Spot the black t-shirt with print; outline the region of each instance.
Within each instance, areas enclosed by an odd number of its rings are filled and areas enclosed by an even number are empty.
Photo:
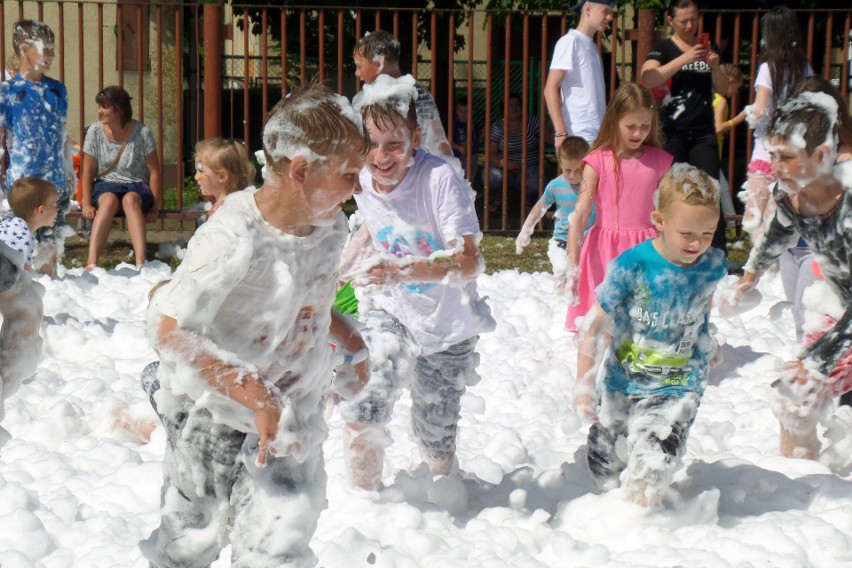
[[[671,77],[671,95],[660,107],[663,131],[675,131],[691,129],[714,129],[712,71],[708,63],[704,61],[695,61],[684,66]],[[649,53],[647,59],[657,61],[664,65],[678,58],[684,53],[670,37],[655,44]]]

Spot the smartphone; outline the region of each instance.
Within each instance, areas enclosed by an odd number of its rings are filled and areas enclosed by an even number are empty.
[[[705,50],[710,51],[710,38],[709,33],[705,32],[697,33],[697,44],[701,45]]]

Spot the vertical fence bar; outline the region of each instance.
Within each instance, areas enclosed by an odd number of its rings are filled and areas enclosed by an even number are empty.
[[[454,61],[454,47],[455,13],[451,12],[450,15],[449,28],[450,32],[449,34],[448,71],[449,75],[448,86],[448,108],[447,133],[450,146],[452,153],[452,146],[454,142],[454,131],[453,127],[454,115],[454,90],[455,86]]]
[[[615,50],[616,43],[614,39],[617,37],[619,27],[618,26],[618,18],[613,16],[612,23],[612,32],[610,38],[610,72],[609,76],[610,86],[610,91],[612,94],[615,90],[616,80],[616,48]]]
[[[543,94],[548,71],[547,66],[547,49],[548,27],[548,18],[546,14],[542,16],[542,32],[540,40],[540,79],[538,87],[539,92]],[[539,107],[538,111],[541,118],[541,126],[539,136],[539,143],[542,154],[542,158],[539,163],[539,171],[540,189],[544,180],[545,170],[544,149],[546,148],[547,142],[545,137],[547,120],[546,107],[544,96],[539,96]],[[541,228],[541,222],[538,227]]]
[[[268,86],[269,80],[269,75],[268,40],[268,8],[264,7],[262,10],[261,25],[261,45],[262,67],[262,111],[264,119],[267,115],[269,106]],[[248,152],[248,141],[245,139],[246,149]]]
[[[320,8],[318,16],[318,31],[317,33],[319,45],[319,74],[320,82],[324,84],[325,82],[325,40],[324,36],[325,24],[325,10]]]
[[[355,23],[355,39],[356,43],[361,39],[362,35],[362,13],[360,9],[356,12]],[[359,77],[356,77],[355,82],[355,86],[356,92],[360,90],[361,86],[361,81]],[[416,78],[416,75],[413,76]]]
[[[155,10],[155,17],[157,32],[157,118],[157,142],[161,150],[159,163],[160,175],[160,179],[163,180],[164,172],[165,148],[163,135],[164,131],[163,124],[163,61],[162,52],[163,42],[162,19],[162,6],[157,4]],[[163,207],[163,201],[164,195],[161,195],[160,203],[158,205],[161,210]],[[160,228],[163,229],[163,220],[160,218]],[[175,55],[177,58],[177,49]]]
[[[466,160],[465,169],[468,179],[472,179],[473,169],[473,162],[472,158],[473,150],[473,145],[475,141],[475,129],[473,123],[473,62],[474,28],[474,12],[468,11],[468,33],[467,82],[467,113]],[[483,214],[487,217],[487,205]]]
[[[98,39],[97,43],[98,47],[98,93],[104,88],[104,52],[103,48],[104,44],[103,31],[103,4],[97,4],[98,35]]]
[[[508,121],[509,87],[511,79],[510,73],[511,39],[511,23],[512,15],[508,14],[505,20],[505,29],[504,38],[505,42],[504,51],[504,73],[503,96],[503,144],[502,167],[503,174],[502,183],[501,230],[506,230],[508,218],[508,141],[509,128]]]
[[[833,21],[833,13],[829,11],[827,16],[826,31],[825,51],[824,60],[824,68],[823,75],[825,79],[829,80],[831,77],[831,59],[832,43]]]
[[[302,8],[299,13],[300,23],[300,50],[301,78],[302,83],[305,83],[306,79],[306,26],[306,12],[304,8]]]
[[[143,50],[148,47],[143,40],[148,34],[147,21],[145,30],[143,29],[142,6],[137,4],[136,7],[136,31],[137,79],[138,115],[138,120],[144,123],[144,85]]]
[[[250,88],[249,90],[250,74],[249,45],[250,22],[248,16],[248,10],[243,11],[243,59],[244,63],[243,68],[243,140],[249,141],[249,106]],[[221,85],[218,87],[221,89]]]
[[[841,72],[840,79],[841,84],[840,86],[842,94],[844,98],[848,97],[849,76],[852,71],[849,66],[850,40],[850,27],[852,27],[852,12],[847,12],[844,21],[844,29]]]
[[[815,19],[815,15],[813,11],[811,11],[808,16],[807,37],[807,60],[812,62],[813,58],[813,45],[814,39]]]
[[[528,44],[529,30],[529,13],[525,12],[523,18],[522,71],[523,75],[522,84],[522,132],[523,140],[526,141],[526,136],[528,127],[529,113],[529,48]],[[526,189],[528,170],[527,166],[528,152],[527,144],[525,142],[522,146],[521,192],[520,218],[524,220],[526,211]],[[507,130],[506,142],[508,147],[508,132]],[[541,152],[542,148],[540,146],[539,151],[541,159]]]
[[[381,11],[377,9],[374,15],[374,30],[378,30],[381,29]]]
[[[486,103],[484,132],[485,136],[484,143],[484,149],[485,153],[483,179],[484,177],[484,200],[483,223],[484,229],[488,230],[490,226],[490,166],[491,158],[490,139],[492,81],[488,80],[486,83]],[[486,16],[486,45],[490,46],[493,45],[493,14],[489,12]],[[488,49],[486,52],[486,77],[492,77],[492,50]]]
[[[65,45],[64,41],[65,35],[64,31],[65,27],[64,18],[64,4],[60,3],[58,6],[58,30],[57,30],[59,54],[59,72],[60,82],[65,83]],[[39,3],[39,19],[43,21],[43,8],[42,3]]]
[[[392,22],[393,29],[393,33],[394,37],[398,38],[399,36],[399,24],[400,26],[399,17],[399,11],[394,11],[393,14],[393,24]]]
[[[756,77],[757,66],[756,62],[758,47],[759,22],[760,14],[756,12],[752,16],[752,24],[750,66],[750,73],[749,75],[752,79]],[[746,155],[751,157],[753,141],[751,129],[750,127],[747,132],[746,143]],[[755,94],[753,89],[749,89],[749,104],[753,104]]]
[[[418,36],[418,12],[412,12],[412,68],[411,73],[414,79],[418,79],[418,49],[419,45]]]
[[[735,126],[728,137],[729,143],[729,149],[727,173],[727,177],[729,181],[729,191],[732,197],[735,195],[734,173],[735,151],[736,145]],[[735,65],[739,65],[741,27],[741,13],[737,12],[734,21],[733,46],[733,61]],[[739,93],[735,93],[731,100],[730,112],[730,116],[737,116],[739,109]]]
[[[430,91],[434,99],[436,95],[437,73],[437,58],[433,55],[430,59]],[[432,11],[430,21],[430,47],[437,46],[437,12]]]
[[[344,70],[344,47],[343,43],[344,29],[344,24],[343,11],[339,10],[337,18],[337,70],[337,94],[343,94]]]
[[[116,7],[117,29],[117,59],[118,81],[119,87],[124,88],[124,58],[123,47],[124,43],[123,36],[123,6],[119,3]]]
[[[286,8],[282,7],[281,10],[280,20],[281,34],[281,48],[282,52],[281,57],[282,79],[282,97],[286,95],[288,78],[287,69],[287,43]]]
[[[84,141],[83,136],[85,121],[85,79],[84,67],[85,53],[83,39],[83,16],[84,4],[81,2],[77,2],[77,26],[78,48],[78,90],[79,94],[78,98],[79,126],[79,144],[82,147]]]
[[[177,102],[177,154],[176,158],[177,180],[178,189],[177,196],[177,203],[178,209],[183,209],[183,203],[184,174],[183,151],[184,130],[183,119],[183,75],[181,50],[177,48],[175,70],[176,75],[175,88],[175,98]],[[179,38],[183,37],[183,30],[181,22],[181,11],[179,8],[175,10],[175,37]]]
[[[37,4],[37,8],[38,20],[43,21],[44,19],[44,10],[43,1],[38,1]]]

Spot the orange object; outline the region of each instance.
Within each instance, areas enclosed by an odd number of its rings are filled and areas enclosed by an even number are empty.
[[[72,156],[72,160],[77,178],[76,201],[81,204],[82,202],[82,193],[81,170],[81,164],[82,154],[78,153]]]

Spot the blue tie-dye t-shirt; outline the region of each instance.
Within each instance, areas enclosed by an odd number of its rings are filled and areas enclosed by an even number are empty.
[[[612,338],[605,362],[605,387],[612,392],[624,392],[631,395],[703,393],[711,345],[709,333],[709,304],[717,284],[727,273],[727,260],[721,251],[711,248],[689,266],[674,265],[662,257],[654,247],[652,240],[647,240],[621,254],[608,265],[606,278],[596,289],[597,299],[604,311],[612,317]]]
[[[13,78],[0,84],[0,128],[5,129],[10,165],[6,178],[7,189],[19,178],[30,176],[46,180],[54,184],[59,191],[65,189],[67,184],[64,151],[68,105],[67,91],[65,85],[45,75],[39,82],[29,81],[16,74]]]
[[[568,240],[569,217],[576,207],[579,188],[570,184],[561,174],[547,184],[542,199],[542,205],[546,210],[556,203],[557,211],[554,227],[553,239]],[[596,209],[594,203],[587,222],[586,231],[593,225],[596,219]]]

